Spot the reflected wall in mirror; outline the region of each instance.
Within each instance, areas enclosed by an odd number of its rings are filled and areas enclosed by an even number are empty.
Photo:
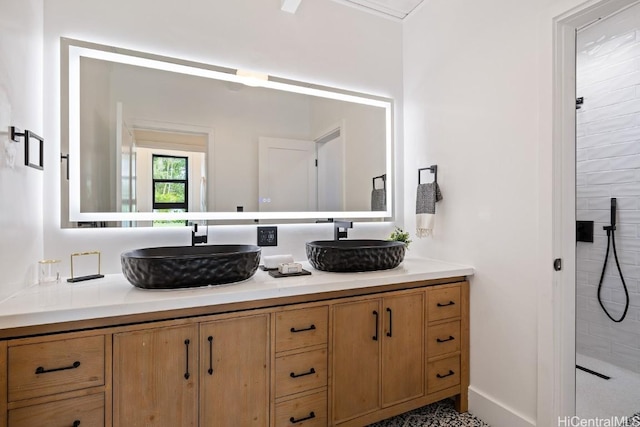
[[[68,93],[70,173],[69,188],[69,221],[136,221],[135,225],[158,225],[160,221],[213,220],[252,221],[257,219],[374,218],[391,218],[391,132],[392,102],[388,99],[280,79],[269,76],[249,77],[235,70],[67,39],[62,39],[68,54]],[[165,169],[153,165],[163,161]],[[181,166],[170,170],[168,164]]]

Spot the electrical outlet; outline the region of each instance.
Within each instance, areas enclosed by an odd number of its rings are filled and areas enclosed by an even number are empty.
[[[257,229],[257,246],[277,246],[277,226],[258,226]]]

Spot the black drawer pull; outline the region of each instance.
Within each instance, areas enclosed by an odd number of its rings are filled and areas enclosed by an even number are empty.
[[[389,314],[389,330],[386,334],[387,337],[392,337],[392,311],[390,308],[386,308],[386,310]]]
[[[291,333],[295,333],[308,331],[315,330],[316,328],[315,324],[311,324],[310,327],[301,329],[297,329],[294,327],[293,326],[290,330]]]
[[[449,376],[454,375],[454,371],[450,370],[449,371],[448,373],[443,375],[438,373],[436,376],[441,379]]]
[[[289,373],[291,378],[296,378],[305,376],[315,374],[316,372],[314,368],[312,368],[307,372],[299,374],[295,374],[294,372]]]
[[[72,425],[72,427],[76,427],[80,426],[81,423],[80,420],[75,420]]]
[[[443,339],[438,338],[435,340],[439,343],[442,343],[450,341],[455,339],[454,337],[450,335],[449,338]]]
[[[375,319],[375,335],[371,338],[375,341],[378,341],[379,330],[378,319],[379,315],[377,311],[374,310],[372,313],[374,315]]]
[[[184,342],[186,349],[186,371],[184,375],[184,378],[188,380],[190,378],[189,367],[189,348],[190,340],[188,339],[187,338]]]
[[[36,368],[35,374],[40,374],[54,372],[73,369],[79,368],[78,367],[82,364],[78,361],[74,361],[73,365],[65,367],[49,369],[44,369],[46,368],[39,366],[41,367]]]
[[[209,348],[210,352],[209,356],[209,366],[210,364],[208,371],[207,371],[209,375],[213,375],[213,337],[211,336],[208,337],[209,344]]]
[[[437,306],[440,307],[444,307],[448,306],[455,305],[455,302],[453,301],[449,301],[449,302],[444,304],[442,303],[437,303]]]
[[[315,418],[315,414],[312,410],[312,412],[310,412],[309,416],[303,418],[297,419],[293,418],[295,417],[290,417],[289,421],[293,424],[301,422]]]

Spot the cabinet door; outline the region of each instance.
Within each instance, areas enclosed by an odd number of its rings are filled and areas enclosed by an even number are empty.
[[[197,388],[198,368],[196,363],[197,351],[197,325],[170,327],[114,334],[114,370],[113,374],[114,404],[114,426],[126,427],[173,426],[197,426]]]
[[[269,421],[269,314],[202,323],[200,327],[200,370],[201,374],[200,389],[200,402],[201,426],[267,426]]]
[[[382,405],[387,406],[424,395],[424,333],[425,329],[424,308],[424,292],[387,297],[382,300],[384,317],[383,321],[382,358]]]
[[[380,343],[382,339],[382,332],[380,328],[380,299],[337,304],[333,307],[333,398],[333,417],[335,422],[347,419],[373,411],[379,408],[380,361]]]

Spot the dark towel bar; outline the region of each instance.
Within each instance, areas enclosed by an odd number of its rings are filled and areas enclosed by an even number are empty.
[[[374,190],[376,189],[375,184],[376,179],[381,179],[383,182],[383,189],[386,189],[386,174],[382,174],[384,175],[377,176],[372,179],[372,185]]]
[[[418,184],[421,184],[421,172],[427,170],[434,174],[434,183],[437,183],[437,165],[431,165],[430,167],[422,168],[418,169]]]

